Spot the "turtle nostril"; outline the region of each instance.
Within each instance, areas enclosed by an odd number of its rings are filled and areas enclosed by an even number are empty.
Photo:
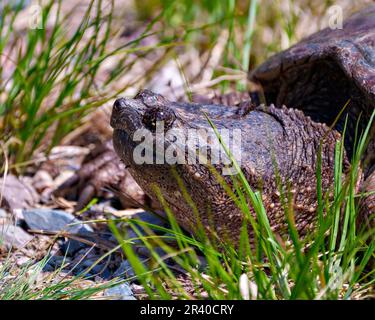
[[[125,99],[123,98],[119,98],[115,100],[113,107],[113,111],[119,111],[125,107]]]
[[[121,116],[123,113],[126,106],[124,98],[118,98],[120,99],[116,99],[113,105],[110,123],[110,125],[114,128],[118,127],[118,126],[121,122]]]

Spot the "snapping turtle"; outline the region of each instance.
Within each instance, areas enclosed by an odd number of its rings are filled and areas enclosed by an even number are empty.
[[[274,103],[276,107],[262,108],[253,106],[244,95],[240,104],[238,99],[198,99],[196,104],[170,102],[161,96],[145,90],[132,99],[120,99],[115,102],[112,118],[112,125],[115,129],[114,142],[118,153],[135,179],[148,194],[154,196],[149,183],[158,183],[168,203],[173,209],[180,224],[191,231],[195,230],[196,216],[179,192],[179,187],[170,170],[172,165],[168,163],[155,165],[136,165],[131,157],[136,146],[130,138],[136,129],[145,128],[154,129],[154,122],[162,119],[169,129],[210,128],[202,112],[206,112],[218,128],[242,129],[241,166],[251,187],[263,189],[263,200],[271,225],[275,231],[281,234],[287,230],[283,211],[280,207],[279,192],[276,187],[274,170],[276,161],[283,184],[290,183],[293,194],[296,225],[300,233],[304,234],[313,228],[316,217],[316,188],[315,171],[317,150],[321,137],[325,137],[323,148],[323,190],[329,192],[333,183],[333,148],[343,129],[346,114],[349,118],[346,131],[346,148],[348,157],[352,156],[356,122],[359,118],[359,134],[365,128],[374,109],[375,5],[355,15],[346,22],[343,30],[324,30],[313,35],[286,51],[272,57],[249,75],[251,80],[260,84],[268,104]],[[242,222],[242,214],[230,200],[205,164],[189,165],[180,164],[176,169],[197,206],[202,222],[222,235],[228,235],[235,240]],[[122,164],[114,158],[111,145],[107,153],[112,156],[109,162],[99,155],[101,168],[95,163],[87,163],[73,182],[79,180],[86,186],[79,202],[82,208],[86,200],[104,184],[116,184],[128,194],[134,195],[127,187],[127,183],[117,183],[121,176],[129,176]],[[368,148],[362,160],[365,181],[361,184],[363,192],[373,192],[375,188],[374,158],[375,150],[373,125]],[[375,193],[366,197],[361,203],[362,217],[366,219],[374,212]],[[348,105],[332,131],[328,128],[348,101]],[[229,107],[217,104],[229,104],[237,107]],[[301,110],[286,109],[283,105]],[[349,166],[345,158],[345,169]],[[90,172],[95,174],[92,179]]]
[[[114,105],[111,120],[111,124],[114,129],[113,138],[114,148],[135,180],[150,197],[156,199],[153,183],[158,186],[165,200],[174,213],[178,222],[189,231],[195,232],[199,222],[209,230],[214,230],[220,237],[237,241],[243,221],[243,214],[216,178],[210,166],[214,167],[223,177],[227,184],[232,185],[230,173],[237,173],[229,170],[224,159],[216,157],[220,152],[221,146],[205,117],[205,113],[220,132],[226,134],[231,145],[238,144],[240,155],[241,168],[252,189],[262,189],[263,201],[273,230],[279,234],[284,234],[288,228],[275,175],[276,168],[283,185],[290,184],[294,199],[295,220],[298,231],[303,235],[314,227],[315,213],[317,205],[316,196],[316,164],[320,146],[322,151],[322,189],[328,191],[333,181],[335,144],[340,138],[340,134],[326,125],[314,122],[300,111],[293,109],[269,107],[255,107],[246,103],[243,107],[229,107],[221,105],[171,102],[159,95],[145,89],[132,98],[119,98]],[[176,178],[176,174],[180,177],[195,206],[197,211],[186,200]],[[189,140],[195,133],[197,138]],[[251,240],[253,230],[249,229]],[[158,129],[159,124],[165,132]],[[236,132],[241,136],[236,139]]]
[[[235,129],[241,129],[241,168],[252,189],[261,189],[263,200],[272,229],[282,235],[288,230],[275,173],[276,167],[282,186],[290,185],[293,196],[294,218],[299,234],[305,234],[313,228],[316,220],[316,166],[320,143],[322,159],[322,189],[329,194],[332,188],[334,171],[334,147],[344,126],[345,117],[341,117],[336,124],[336,131],[329,128],[349,100],[345,113],[348,117],[346,149],[349,157],[353,151],[352,145],[355,134],[356,122],[360,119],[358,130],[360,134],[367,124],[374,109],[375,93],[375,5],[368,9],[355,15],[345,23],[343,30],[324,30],[315,34],[288,50],[273,57],[249,75],[251,79],[261,84],[267,103],[276,103],[268,107],[256,107],[247,103],[237,109],[220,105],[179,103],[166,100],[163,96],[147,91],[142,91],[133,99],[119,98],[114,105],[111,121],[114,132],[113,139],[115,149],[134,178],[149,195],[155,198],[152,182],[158,185],[167,203],[173,210],[179,223],[187,229],[195,232],[198,218],[208,230],[215,230],[218,235],[237,241],[243,221],[243,214],[220,185],[206,163],[170,162],[163,158],[164,162],[155,163],[158,156],[152,148],[150,164],[135,161],[134,155],[139,145],[135,138],[139,130],[148,129],[152,145],[158,142],[157,123],[161,121],[166,132],[177,129],[185,136],[189,129],[208,130],[210,126],[202,112],[206,113],[218,129],[229,129],[229,138],[233,138]],[[366,192],[374,189],[374,126],[372,126],[369,146],[363,160]],[[172,166],[181,178],[196,207],[197,212],[186,201],[180,191],[176,178],[171,172]],[[188,146],[179,144],[174,153],[181,152],[185,158],[196,149],[200,149],[203,145],[198,143]],[[370,194],[363,203],[365,215],[373,213],[375,199]],[[163,151],[176,144],[178,138],[173,135],[163,141]],[[212,154],[217,147],[212,139],[203,146],[209,148],[208,162],[212,160]],[[349,168],[348,159],[344,156],[344,171]],[[220,163],[213,166],[218,170],[223,170],[224,165]],[[224,175],[227,183],[231,184],[231,179]],[[304,110],[288,109],[282,105]],[[142,156],[149,152],[144,148]]]

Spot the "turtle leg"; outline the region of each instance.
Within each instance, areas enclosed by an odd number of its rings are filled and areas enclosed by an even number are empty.
[[[73,194],[78,200],[75,210],[78,211],[84,208],[94,196],[102,196],[105,192],[106,188],[120,188],[128,197],[122,201],[125,207],[132,206],[131,200],[133,199],[142,204],[146,201],[146,197],[144,193],[132,178],[123,164],[115,152],[111,140],[98,147],[84,160],[80,170],[72,177],[59,186],[53,195],[57,196],[66,197]]]

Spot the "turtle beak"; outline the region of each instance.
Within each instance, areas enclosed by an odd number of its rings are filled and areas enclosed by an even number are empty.
[[[114,103],[111,116],[110,125],[116,130],[121,130],[126,131],[129,135],[136,130],[143,127],[142,122],[142,118],[144,113],[147,108],[139,99],[119,98]]]
[[[119,120],[121,117],[121,115],[126,107],[126,99],[122,98],[118,98],[114,103],[113,107],[110,121],[110,125],[115,129],[117,129],[119,126]]]

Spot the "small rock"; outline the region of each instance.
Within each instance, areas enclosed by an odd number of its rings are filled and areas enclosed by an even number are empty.
[[[24,218],[28,227],[32,229],[54,232],[68,232],[74,234],[87,235],[92,233],[93,229],[88,225],[81,223],[81,221],[76,218],[71,214],[60,210],[56,210],[41,208],[34,208],[36,209],[24,210],[23,212]],[[61,250],[69,256],[73,256],[78,250],[88,246],[80,241],[70,239],[62,244]]]
[[[107,200],[100,203],[95,204],[90,207],[90,211],[101,213],[109,213],[115,215],[118,210],[112,207],[111,200]]]
[[[43,272],[53,272],[57,269],[51,265],[47,263],[43,268]]]
[[[131,288],[133,292],[133,293],[141,295],[141,294],[145,294],[146,291],[145,290],[143,286],[138,284],[133,283],[131,284]]]
[[[87,247],[87,245],[79,241],[68,239],[68,240],[63,242],[60,247],[60,249],[64,255],[66,255],[70,257],[72,257],[80,250]]]
[[[198,256],[199,263],[198,268],[198,270],[203,271],[207,268],[208,265],[207,260],[204,256]]]
[[[0,224],[5,224],[7,220],[7,214],[5,210],[1,209],[0,210]]]
[[[120,277],[127,278],[131,278],[135,276],[135,274],[134,270],[128,260],[123,260],[117,270],[114,272],[113,277]]]
[[[104,270],[104,264],[100,264],[100,263],[93,266],[95,264],[100,257],[98,257],[98,259],[88,259],[81,262],[81,266],[83,267],[85,271],[90,268],[91,268],[90,272],[94,274],[100,273],[100,272]]]
[[[85,278],[87,278],[92,280],[95,282],[102,282],[111,278],[111,272],[107,269],[109,268],[103,268],[98,272],[93,271],[95,270],[91,270],[89,273],[85,274]]]
[[[24,219],[23,213],[23,209],[19,209],[21,208],[17,209],[13,209],[12,212],[13,217],[18,221],[23,221]]]
[[[78,258],[83,260],[87,259],[91,259],[91,260],[95,259],[96,260],[100,258],[101,256],[98,252],[97,250],[93,250],[91,247],[87,247],[80,250],[75,257],[75,259],[79,259]]]
[[[29,264],[31,263],[29,262],[33,261],[29,258],[25,256],[20,256],[22,257],[17,258],[16,263],[19,266],[23,266]]]
[[[113,300],[136,300],[130,287],[128,283],[124,283],[120,284],[113,287],[105,290],[104,292],[104,296],[109,297]]]
[[[4,185],[4,189],[3,189],[1,206],[7,209],[11,212],[16,209],[24,209],[34,205],[39,199],[38,195],[33,187],[27,183],[19,179],[13,175],[8,175],[4,178],[0,178],[0,185]]]
[[[125,238],[129,240],[131,239],[132,243],[140,245],[144,244],[143,243],[142,239],[139,237],[135,231],[129,228],[130,229],[126,229],[126,231]]]
[[[131,217],[147,223],[161,227],[167,228],[169,227],[169,223],[156,215],[152,213],[145,211],[132,215],[134,216]],[[151,226],[146,226],[149,228],[156,234],[164,234],[164,231],[158,230],[154,228]],[[144,229],[142,225],[137,225],[138,230],[140,230],[144,235],[145,233]]]
[[[102,279],[109,279],[112,274],[108,267],[107,262],[103,261],[97,263],[101,256],[96,255],[89,259],[86,255],[84,257],[77,255],[71,265],[74,266],[74,274],[79,275],[83,275],[87,278],[93,278],[98,276]]]
[[[49,264],[55,267],[60,267],[64,264],[65,265],[71,262],[71,259],[67,257],[63,256],[60,256],[54,255],[48,260],[48,264]]]
[[[162,227],[166,227],[167,225],[166,221],[154,214],[146,211],[144,211],[134,215],[132,218],[135,218],[147,223],[153,224]]]
[[[108,269],[110,268],[105,268],[102,266],[100,270],[100,271],[95,274],[96,276],[95,278],[99,277],[102,280],[109,280],[111,278],[112,274],[110,270]],[[97,283],[100,280],[96,280]]]
[[[40,208],[34,208],[36,209],[24,210],[23,212],[24,218],[29,228],[32,229],[55,232],[64,231],[77,234],[86,234],[89,232],[93,232],[93,229],[89,226],[83,223],[71,214],[60,210],[56,210]]]
[[[36,190],[40,193],[47,188],[51,188],[54,186],[54,182],[50,174],[45,170],[41,170],[37,171],[33,178],[33,185]]]
[[[113,271],[112,272],[109,268],[105,268],[100,274],[100,277],[105,280],[107,280],[111,279]]]
[[[152,254],[149,249],[144,246],[141,246],[136,248],[136,251],[138,255],[149,258],[150,257],[152,257]],[[160,257],[162,257],[166,255],[166,253],[162,248],[158,247],[155,247],[151,249]],[[167,261],[171,260],[172,259],[167,259]]]
[[[27,243],[31,241],[33,237],[29,234],[27,233],[21,228],[17,226],[6,224],[0,226],[0,244],[3,244],[8,250],[14,247],[20,248],[24,247]]]
[[[0,219],[5,219],[7,216],[7,214],[5,210],[0,208]]]

